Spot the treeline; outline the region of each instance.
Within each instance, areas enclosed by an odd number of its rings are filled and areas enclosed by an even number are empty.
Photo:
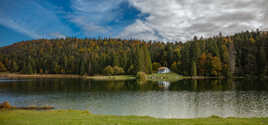
[[[69,74],[92,75],[108,75],[135,74],[140,71],[147,73],[155,72],[159,67],[164,66],[169,67],[172,71],[182,75],[203,76],[226,76],[230,77],[233,75],[241,76],[248,75],[268,75],[267,64],[266,64],[268,57],[268,33],[259,31],[258,30],[254,32],[244,32],[229,36],[224,36],[220,34],[217,36],[209,38],[199,38],[195,37],[190,41],[184,43],[180,42],[158,42],[134,40],[108,39],[79,39],[75,38],[57,39],[43,39],[19,42],[12,45],[0,48],[0,72],[16,72],[30,74],[38,73],[41,74]]]

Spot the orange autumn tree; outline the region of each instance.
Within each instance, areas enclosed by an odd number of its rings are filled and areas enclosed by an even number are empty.
[[[200,75],[206,76],[210,75],[214,76],[218,76],[221,75],[222,68],[222,64],[220,58],[216,56],[212,56],[212,54],[211,53],[205,54],[207,53],[202,53],[202,54],[199,59],[199,69]]]

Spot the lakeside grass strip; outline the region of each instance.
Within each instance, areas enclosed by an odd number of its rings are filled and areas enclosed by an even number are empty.
[[[85,76],[78,75],[62,74],[23,74],[7,73],[0,73],[0,77],[7,78],[81,78],[85,79],[100,80],[115,80],[119,81],[124,80],[135,80],[136,78],[135,76],[129,75],[123,75],[107,76],[89,76],[83,75]]]
[[[135,76],[129,75],[119,75],[117,76],[86,76],[87,79],[100,80],[114,80],[118,81],[129,80],[134,80],[137,78]]]
[[[222,118],[214,116],[206,118],[184,119],[163,119],[155,118],[144,116],[118,116],[102,115],[98,115],[92,114],[87,111],[71,110],[50,110],[46,111],[28,110],[0,110],[0,124],[3,125],[268,125],[268,118]]]
[[[175,73],[169,73],[163,74],[153,73],[155,74],[150,74],[146,76],[146,80],[153,81],[166,81],[171,82],[175,81],[182,80],[184,77]]]
[[[4,72],[6,73],[0,73],[0,78],[41,78],[74,78],[87,79],[105,81],[119,81],[132,80],[136,80],[136,76],[134,75],[123,75],[105,76],[100,75],[94,76],[89,76],[85,75],[81,76],[82,75],[61,74],[24,74],[8,73]],[[222,76],[218,77],[198,76],[183,76],[173,72],[170,73],[162,74],[155,73],[146,75],[146,80],[151,81],[156,81],[154,82],[161,81],[165,81],[172,82],[182,80],[194,80],[213,79],[226,79]],[[234,79],[243,78],[248,78],[246,77],[233,77]],[[268,78],[268,77],[264,77],[267,78]]]

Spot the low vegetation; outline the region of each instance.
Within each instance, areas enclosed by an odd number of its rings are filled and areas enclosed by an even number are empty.
[[[79,75],[75,75],[61,74],[23,74],[7,73],[0,73],[0,77],[7,78],[80,78],[84,79],[101,80],[113,80],[111,81],[116,80],[116,81],[127,80],[132,80],[136,79],[136,77],[132,75],[118,75],[104,76],[100,75],[96,76],[90,76],[82,75],[84,76]]]
[[[129,75],[116,75],[112,76],[86,76],[85,78],[94,80],[98,80],[111,81],[117,81],[130,80],[134,80],[137,78],[135,76]]]
[[[92,114],[87,111],[67,110],[52,110],[48,111],[24,110],[0,110],[0,124],[3,125],[264,125],[268,124],[268,118],[222,118],[216,117],[189,119],[161,119],[148,117],[130,116],[120,116],[98,115]]]
[[[14,108],[6,101],[0,104],[0,109],[9,109]]]
[[[22,74],[14,73],[10,73],[4,72],[6,73],[0,73],[0,77],[7,78],[82,78],[83,76],[78,75],[62,74]]]
[[[10,105],[9,102],[6,101],[0,104],[0,110],[16,110],[20,109],[27,110],[50,110],[55,108],[51,106],[35,106],[33,105],[25,107],[18,107]]]
[[[171,82],[175,81],[182,80],[184,77],[172,72],[171,73],[159,74],[160,73],[148,74],[146,77],[146,79],[152,81],[166,81]]]
[[[145,81],[147,80],[146,75],[146,73],[142,72],[138,72],[136,76],[137,81],[138,80]]]

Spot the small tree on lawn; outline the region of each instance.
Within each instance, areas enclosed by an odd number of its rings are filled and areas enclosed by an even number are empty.
[[[115,76],[116,75],[121,75],[125,73],[124,69],[123,68],[118,66],[114,66],[113,68]]]
[[[106,75],[113,75],[114,74],[114,70],[110,65],[106,67],[105,66],[104,73]]]
[[[136,76],[137,79],[143,81],[147,80],[146,79],[146,73],[144,72],[138,72]]]

